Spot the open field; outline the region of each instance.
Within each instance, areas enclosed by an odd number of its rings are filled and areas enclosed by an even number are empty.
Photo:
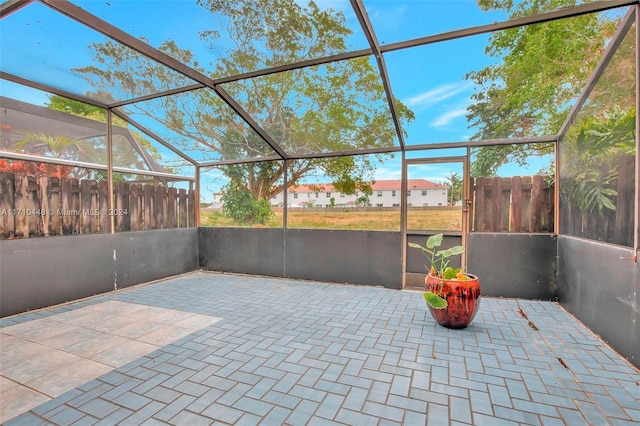
[[[288,228],[354,230],[369,230],[400,231],[400,209],[371,210],[361,209],[342,210],[336,209],[309,210],[305,209],[291,209],[288,213]],[[408,229],[419,230],[423,229],[436,230],[461,230],[461,209],[457,207],[433,207],[426,209],[410,209],[408,213]],[[201,210],[201,226],[233,227],[238,225],[228,218],[221,211],[211,211]],[[283,214],[282,209],[276,209],[275,214],[267,225],[256,225],[252,227],[265,227],[278,228],[283,226]]]

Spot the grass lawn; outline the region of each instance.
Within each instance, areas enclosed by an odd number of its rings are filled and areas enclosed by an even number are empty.
[[[317,229],[354,230],[373,230],[400,231],[400,210],[371,210],[353,209],[349,210],[327,209],[321,210],[291,209],[288,213],[288,228]],[[461,209],[457,207],[433,207],[433,208],[414,210],[410,209],[408,213],[408,229],[420,230],[424,229],[437,230],[461,230]],[[220,211],[207,211],[201,210],[201,226],[233,227],[238,225],[228,218]],[[277,228],[282,227],[283,221],[282,209],[276,209],[275,214],[267,225],[253,225],[253,227],[266,227]]]

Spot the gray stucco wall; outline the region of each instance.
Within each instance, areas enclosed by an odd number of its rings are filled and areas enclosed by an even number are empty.
[[[557,236],[550,234],[519,234],[497,233],[473,233],[468,236],[468,271],[480,278],[482,294],[486,296],[549,300],[555,300],[557,296],[556,267],[557,243]]]
[[[312,230],[295,229],[291,230],[251,228],[200,228],[199,239],[200,266],[206,269],[227,272],[232,272],[321,281],[384,286],[388,288],[401,288],[401,234],[396,232]]]
[[[564,307],[632,363],[640,368],[640,265],[626,258],[633,256],[633,249],[565,236],[559,236],[558,246],[559,262],[559,275],[558,282],[560,301]]]
[[[196,228],[187,228],[106,234],[40,238],[6,241],[0,241],[0,317],[6,316],[111,291],[115,288],[122,288],[195,270],[198,266],[198,244]]]

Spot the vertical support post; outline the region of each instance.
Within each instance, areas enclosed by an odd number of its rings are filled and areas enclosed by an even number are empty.
[[[287,277],[286,260],[286,247],[287,233],[288,211],[288,205],[287,201],[289,184],[288,179],[288,169],[289,163],[287,159],[283,159],[284,163],[283,186],[284,184],[283,193],[283,273],[284,277]]]
[[[401,223],[402,247],[402,288],[405,288],[406,284],[407,258],[407,243],[408,245],[407,236],[407,168],[405,151],[403,148],[402,153],[401,189],[401,201],[400,205],[401,213],[400,217]]]
[[[111,109],[107,109],[107,169],[108,195],[108,211],[104,213],[109,215],[109,225],[110,233],[115,233],[114,215],[108,213],[112,213],[114,209],[114,196],[113,173],[113,154],[112,114]]]
[[[200,227],[200,205],[201,183],[201,166],[196,164],[195,169],[195,199],[193,208],[195,209],[195,227]],[[194,226],[194,223],[189,225]]]
[[[559,188],[560,184],[560,166],[559,145],[560,141],[558,138],[554,143],[554,157],[555,165],[554,169],[555,173],[553,189],[554,217],[554,227],[553,231],[556,235],[560,235],[560,192]]]
[[[640,45],[640,30],[638,27],[640,23],[640,5],[635,5],[635,33],[636,55],[635,61],[636,77],[636,120],[635,133],[636,137],[635,164],[635,193],[634,240],[634,259],[637,264],[638,256],[640,232],[640,136],[639,132],[640,128],[640,117],[638,113],[640,110],[640,52],[637,50]]]
[[[462,229],[461,244],[465,249],[461,256],[461,267],[466,270],[467,264],[467,242],[468,234],[470,231],[470,224],[471,212],[473,204],[468,201],[472,199],[471,188],[472,190],[472,180],[470,174],[470,147],[467,147],[465,159],[463,162],[463,177],[462,200],[463,204],[462,219]]]
[[[288,186],[289,188],[288,181],[288,160],[286,159],[282,161],[284,161],[284,171],[283,178],[284,176],[283,201],[283,229],[286,229],[287,225],[288,211]]]

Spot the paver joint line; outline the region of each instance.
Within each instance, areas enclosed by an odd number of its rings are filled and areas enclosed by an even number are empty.
[[[640,421],[640,374],[556,303],[485,298],[473,324],[465,330],[447,330],[433,323],[419,292],[200,272],[130,289],[0,322],[0,387],[3,401],[0,422],[8,425],[97,421],[126,424],[267,422],[277,424],[432,424],[435,419],[453,424],[631,423]],[[47,381],[40,378],[66,365],[52,363],[57,359],[90,371],[89,359],[110,369],[92,377],[79,375],[72,387],[51,399],[35,401],[32,406],[17,405],[31,384],[38,395]],[[51,349],[68,355],[33,357]],[[36,358],[51,361],[48,365],[22,361]],[[115,350],[124,341],[128,347]]]

